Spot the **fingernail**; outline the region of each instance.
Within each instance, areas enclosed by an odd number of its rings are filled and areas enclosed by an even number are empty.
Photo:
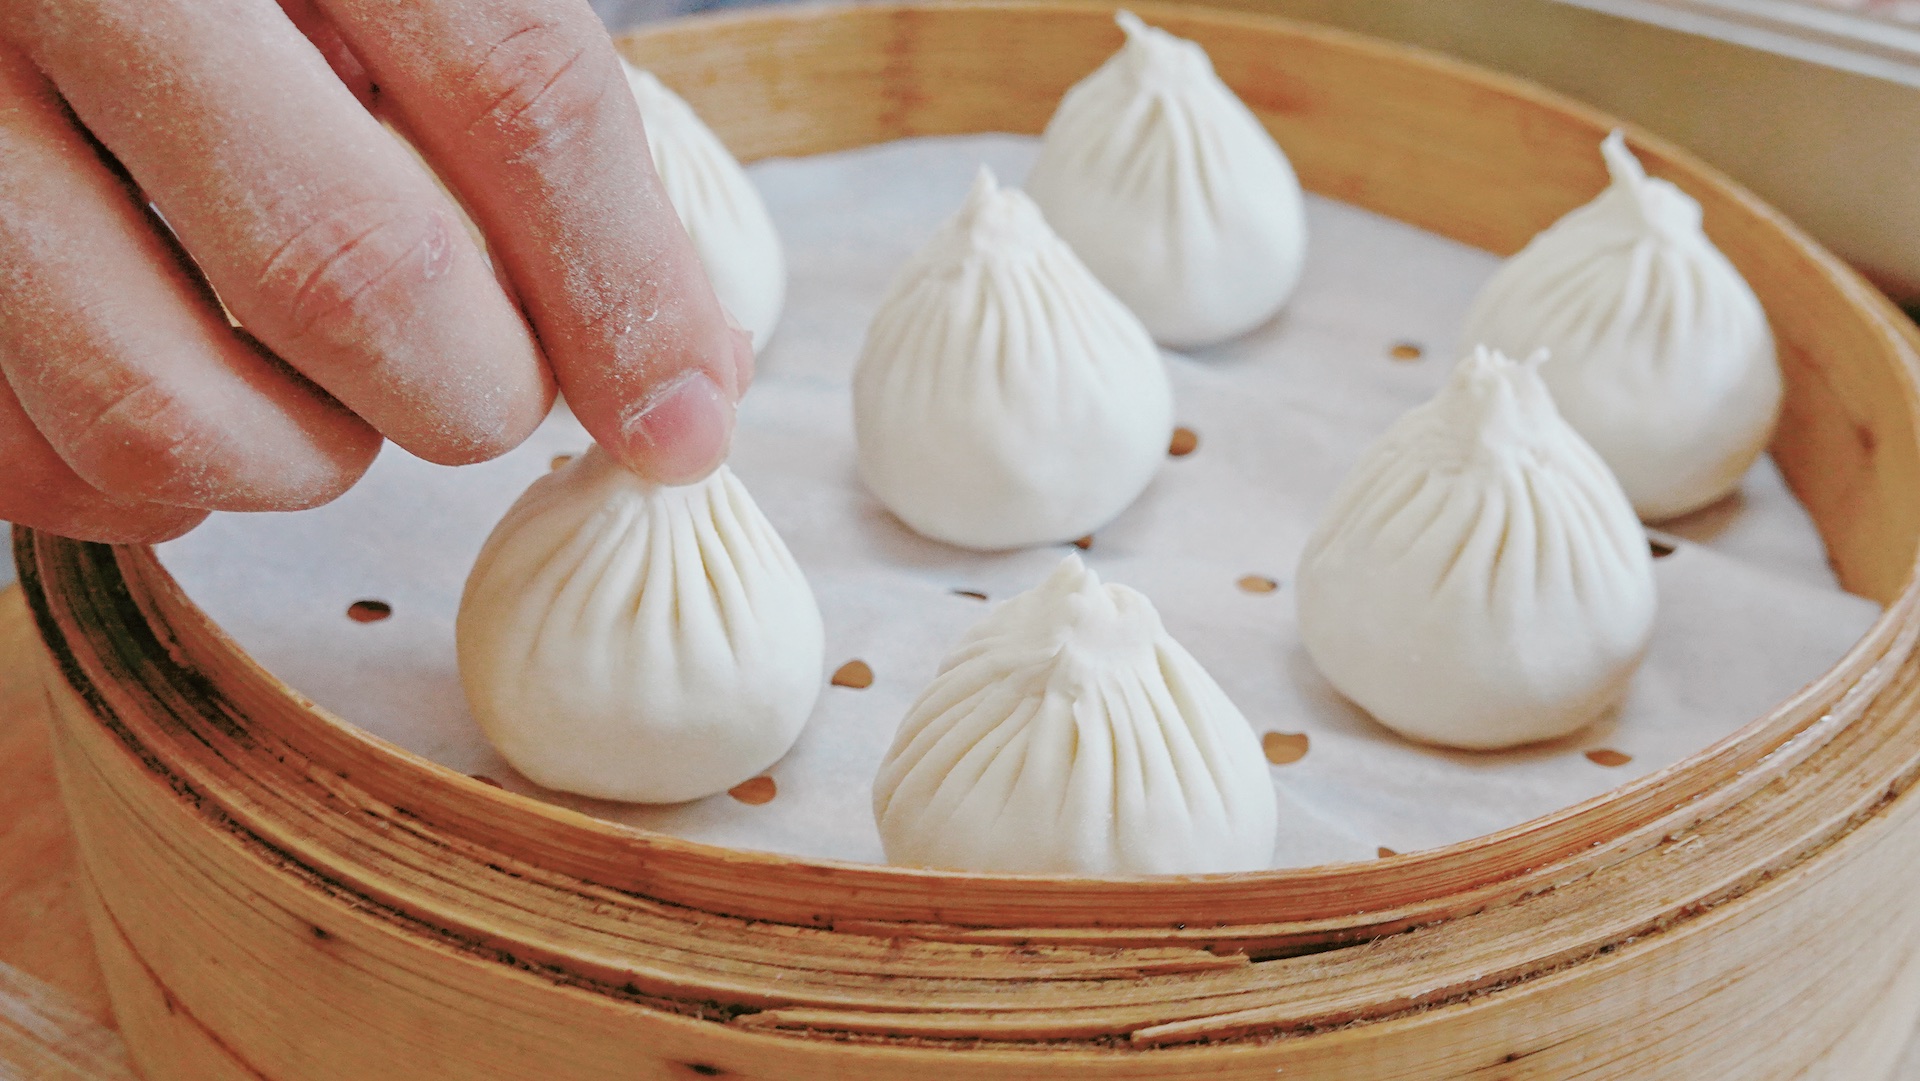
[[[732,333],[733,357],[736,393],[736,399],[743,397],[753,381],[756,365],[753,335],[737,321],[729,309],[723,303],[721,307],[726,322]]]
[[[744,331],[734,334],[734,366],[737,390],[736,399],[743,397],[753,382],[756,372],[756,358],[752,343],[751,335]]]
[[[726,457],[734,425],[734,404],[705,371],[686,371],[638,405],[622,422],[626,445],[621,456],[634,471],[658,483],[672,485],[694,483],[711,473]]]

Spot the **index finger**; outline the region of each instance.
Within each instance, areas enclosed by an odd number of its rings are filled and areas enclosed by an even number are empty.
[[[527,311],[572,409],[596,439],[637,471],[663,482],[683,483],[705,476],[724,458],[752,347],[725,315],[653,169],[641,120],[611,41],[585,0],[427,0],[399,7],[385,0],[319,0],[423,149],[479,219]]]

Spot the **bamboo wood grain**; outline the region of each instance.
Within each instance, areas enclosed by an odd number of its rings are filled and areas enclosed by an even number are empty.
[[[299,875],[257,873],[261,856],[227,829],[209,846],[204,817],[181,800],[131,808],[92,801],[76,807],[77,823],[145,931],[112,930],[136,945],[143,973],[176,972],[163,1027],[202,1041],[201,1017],[238,1026],[252,1077],[513,1077],[536,1061],[547,1076],[589,1076],[649,1052],[709,1055],[660,1061],[658,1076],[697,1076],[670,1064],[716,1066],[749,1077],[897,1077],[928,1068],[901,1049],[816,1061],[820,1046],[769,1047],[736,1040],[740,1020],[703,1040],[667,1041],[642,1019],[673,1028],[689,1021],[679,1009],[544,974],[475,944],[413,941],[397,912],[369,920],[362,902],[342,900]],[[1851,1035],[1847,1022],[1884,998],[1879,992],[1906,972],[1912,933],[1899,934],[1909,880],[1892,889],[1874,876],[1915,866],[1912,799],[1887,805],[1885,792],[1850,786],[1854,798],[1901,809],[1902,819],[1876,819],[1702,920],[1634,937],[1580,966],[1567,966],[1499,992],[1410,1013],[1404,997],[1384,1021],[1319,1037],[1285,1039],[1255,1047],[1289,1052],[1281,1061],[1290,1075],[1389,1079],[1457,1075],[1432,1071],[1478,1061],[1431,1027],[1448,1014],[1504,1008],[1498,1024],[1476,1035],[1536,1063],[1511,1077],[1559,1078],[1603,1048],[1636,1071],[1663,1055],[1690,1071],[1738,1067],[1739,1073],[1625,1073],[1618,1076],[1792,1077],[1793,1049],[1753,1037],[1753,1018],[1787,1015],[1800,1030]],[[1198,1048],[1180,1048],[1137,1063],[1107,1050],[1025,1052],[1010,1046],[963,1056],[942,1077],[1047,1076],[1075,1067],[1099,1076],[1201,1076],[1221,1069]],[[1445,960],[1452,947],[1414,934],[1378,943],[1350,961],[1361,971],[1399,972],[1402,996],[1420,962]],[[117,785],[157,781],[109,738],[105,763],[125,775],[86,790],[114,795]],[[1679,838],[1668,857],[1684,870],[1724,840]],[[624,1005],[635,1015],[584,1025],[580,994],[609,1009]],[[1275,1067],[1257,1056],[1229,1076],[1268,1076]],[[1581,904],[1613,903],[1613,885],[1597,882]],[[433,1073],[462,1048],[477,1048],[456,1073]],[[1594,998],[1595,981],[1621,983],[1625,999]],[[1851,748],[1858,760],[1877,761],[1888,749],[1883,742]],[[1893,745],[1912,747],[1917,713],[1905,709],[1907,728]],[[1773,835],[1764,829],[1748,840],[1772,857]],[[1539,937],[1519,928],[1517,949]],[[1649,995],[1664,1013],[1645,1018]],[[1800,965],[1781,943],[1799,943]],[[1244,1024],[1248,1019],[1226,1015],[1216,1025]],[[514,1064],[476,1073],[483,1061]],[[1652,875],[1671,887],[1674,869]],[[236,987],[230,972],[255,973]],[[1920,679],[1908,671],[1906,695]]]
[[[80,905],[79,883],[67,817],[57,790],[48,739],[46,694],[40,677],[39,648],[18,587],[0,587],[0,960],[63,993],[71,1005],[100,1021],[111,1017],[99,969],[85,944],[86,928]]]
[[[1630,132],[1648,166],[1701,198],[1709,229],[1763,297],[1781,341],[1790,397],[1773,453],[1816,520],[1844,583],[1888,605],[1876,627],[1824,678],[1717,746],[1600,798],[1472,843],[1365,864],[1250,875],[1133,881],[971,876],[813,862],[702,846],[590,819],[486,786],[395,749],[329,717],[253,664],[180,592],[151,554],[20,535],[17,560],[52,661],[57,757],[92,889],[91,920],[125,1030],[153,1079],[243,1077],[288,1081],[601,1076],[762,1078],[1271,1077],[1396,1081],[1426,1078],[1762,1079],[1883,1077],[1920,1008],[1920,912],[1907,903],[1920,879],[1920,671],[1914,563],[1920,540],[1915,334],[1883,300],[1769,209],[1676,149]],[[1428,55],[1257,17],[1140,5],[1143,16],[1206,44],[1222,74],[1281,138],[1310,188],[1504,252],[1605,183],[1594,148],[1610,121],[1530,86]],[[665,26],[624,41],[626,51],[682,91],[743,157],[819,152],[915,134],[1040,129],[1061,91],[1119,44],[1109,8],[1072,2],[769,11]]]

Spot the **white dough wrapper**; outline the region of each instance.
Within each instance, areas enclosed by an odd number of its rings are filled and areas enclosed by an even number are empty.
[[[1201,46],[1151,27],[1124,10],[1117,17],[1128,38],[1123,49],[1069,91],[1046,128],[1041,153],[1025,184],[1047,219],[1103,282],[1140,317],[1157,342],[1175,348],[1196,348],[1238,337],[1271,319],[1297,285],[1305,258],[1307,232],[1301,188],[1289,161],[1257,118],[1218,77]]]
[[[1541,371],[1563,416],[1607,461],[1643,519],[1657,522],[1703,507],[1732,492],[1768,443],[1783,394],[1774,341],[1763,308],[1750,286],[1703,232],[1701,205],[1670,182],[1648,177],[1617,131],[1602,144],[1613,182],[1598,198],[1564,216],[1503,265],[1472,304],[1461,339],[1521,356],[1543,347],[1551,354]]]
[[[1343,482],[1309,540],[1296,573],[1301,642],[1328,682],[1386,726],[1414,740],[1467,749],[1503,748],[1563,736],[1593,721],[1622,698],[1653,633],[1656,599],[1649,542],[1619,485],[1597,454],[1560,417],[1538,372],[1539,358],[1517,362],[1482,347],[1462,361],[1438,396],[1401,417],[1371,446]]]
[[[983,168],[965,204],[898,272],[868,330],[853,379],[854,418],[859,472],[869,489],[908,526],[927,537],[975,550],[1000,550],[1073,540],[1106,525],[1141,494],[1165,459],[1173,423],[1172,393],[1164,361],[1143,327],[1051,231],[1027,195],[1000,187]]]
[[[673,803],[715,794],[756,775],[781,758],[797,739],[820,692],[823,669],[823,626],[812,590],[786,546],[727,467],[693,486],[666,487],[650,484],[595,447],[529,487],[491,533],[467,580],[455,624],[459,669],[472,712],[488,739],[515,768],[544,787],[600,798],[641,803]]]
[[[1244,717],[1209,674],[1166,632],[1150,600],[1126,586],[1104,584],[1072,554],[1044,583],[1003,603],[965,635],[906,717],[875,781],[874,808],[887,859],[896,864],[985,872],[1102,875],[1192,874],[1259,870],[1270,866],[1277,828],[1276,796],[1262,748]]]
[[[762,350],[778,325],[786,297],[787,273],[783,247],[762,196],[731,153],[686,102],[650,73],[624,62],[628,81],[644,121],[653,161],[668,196],[689,235],[721,302],[752,336],[755,352]]]

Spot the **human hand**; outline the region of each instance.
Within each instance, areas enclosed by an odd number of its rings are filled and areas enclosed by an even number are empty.
[[[448,465],[487,459],[519,444],[547,414],[557,381],[588,432],[639,473],[670,484],[704,477],[726,455],[735,403],[753,374],[751,344],[724,314],[654,174],[638,112],[608,37],[582,0],[0,0],[0,518],[93,541],[152,542],[186,532],[211,510],[297,509],[326,502],[354,484],[386,436],[418,456]],[[368,110],[375,98],[405,126],[487,235],[499,277],[462,226],[458,208]],[[230,328],[220,300],[247,329]]]

